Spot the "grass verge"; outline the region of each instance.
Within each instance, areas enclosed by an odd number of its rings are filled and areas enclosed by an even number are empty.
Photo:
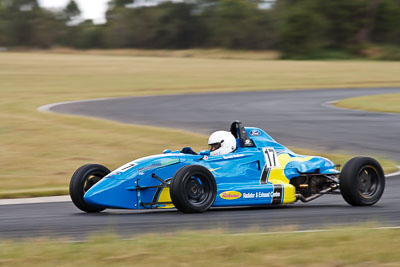
[[[344,229],[310,233],[291,233],[261,234],[253,233],[233,235],[222,232],[184,232],[176,234],[162,235],[153,234],[133,238],[129,240],[123,240],[111,235],[101,235],[90,239],[86,242],[78,243],[68,243],[63,240],[29,240],[29,242],[0,240],[0,264],[16,266],[53,266],[57,265],[66,266],[86,265],[93,266],[201,266],[209,265],[214,266],[398,266],[400,262],[400,231],[396,229],[369,229],[361,227],[353,227]]]
[[[217,49],[188,49],[180,50],[144,49],[98,49],[80,50],[68,48],[57,47],[49,50],[39,51],[40,52],[60,54],[73,54],[96,55],[121,56],[150,57],[172,57],[195,58],[224,59],[236,59],[259,60],[273,60],[278,59],[282,56],[278,51],[268,50],[261,51],[241,50]]]
[[[374,95],[357,97],[345,99],[335,103],[336,106],[346,108],[378,112],[385,112],[400,113],[400,94],[399,93],[395,94],[390,94]]]
[[[109,55],[28,53],[0,53],[0,197],[39,196],[65,193],[71,176],[76,168],[87,163],[101,163],[112,169],[130,160],[150,154],[160,153],[164,148],[177,149],[190,145],[197,150],[204,149],[207,140],[205,136],[182,131],[150,127],[126,125],[108,121],[71,116],[39,113],[36,109],[40,106],[51,103],[92,98],[163,94],[286,89],[381,86],[400,86],[400,63],[396,62],[318,61],[237,60],[161,57],[128,57]],[[389,169],[397,164],[391,163],[384,166]]]

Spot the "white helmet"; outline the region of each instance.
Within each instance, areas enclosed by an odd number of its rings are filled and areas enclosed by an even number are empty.
[[[211,134],[209,138],[208,143],[210,147],[210,155],[214,156],[227,154],[232,152],[236,150],[236,140],[234,136],[229,132],[225,131],[217,131],[212,134]]]

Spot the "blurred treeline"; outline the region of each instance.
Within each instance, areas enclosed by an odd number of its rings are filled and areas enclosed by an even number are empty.
[[[71,1],[64,10],[50,11],[39,7],[37,0],[0,0],[0,47],[24,47],[47,48],[54,46],[64,46],[82,49],[97,48],[136,48],[159,49],[217,48],[256,50],[280,50],[285,57],[318,57],[322,55],[331,55],[337,57],[352,55],[362,55],[384,50],[383,57],[400,60],[400,0],[277,0],[271,9],[259,8],[262,1],[252,0],[191,0],[180,3],[164,3],[157,6],[129,8],[125,6],[133,0],[110,0],[106,14],[107,24],[97,25],[91,21],[75,22],[81,12],[75,2]]]

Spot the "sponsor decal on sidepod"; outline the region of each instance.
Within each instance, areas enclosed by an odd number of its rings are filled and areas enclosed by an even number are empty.
[[[231,200],[237,199],[241,197],[243,195],[239,192],[235,191],[225,191],[220,194],[220,196],[222,199]]]

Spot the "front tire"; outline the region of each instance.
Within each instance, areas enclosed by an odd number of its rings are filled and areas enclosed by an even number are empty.
[[[90,213],[102,212],[106,208],[90,205],[84,201],[84,195],[91,187],[102,179],[102,178],[110,173],[109,169],[101,165],[97,164],[88,164],[83,166],[76,170],[71,179],[70,184],[69,190],[70,196],[72,200],[76,207],[83,211]]]
[[[178,210],[185,213],[199,213],[208,210],[215,201],[217,189],[216,183],[214,177],[210,171],[204,167],[199,165],[189,165],[183,167],[176,172],[171,182],[170,191],[170,196],[173,203]]]
[[[367,157],[355,157],[348,161],[344,166],[340,176],[340,191],[345,201],[351,205],[356,206],[369,206],[374,204],[379,201],[384,191],[385,185],[385,178],[383,170],[380,164],[375,159]]]

